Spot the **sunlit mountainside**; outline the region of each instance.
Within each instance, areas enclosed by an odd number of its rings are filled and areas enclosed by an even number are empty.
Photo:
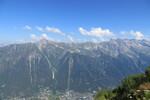
[[[150,65],[150,41],[146,40],[124,39],[114,39],[109,41],[98,43],[93,43],[89,42],[85,43],[70,43],[54,42],[46,40],[42,40],[38,42],[32,43],[15,44],[3,47],[0,48],[0,89],[1,97],[14,96],[23,96],[21,97],[31,96],[36,93],[42,88],[48,88],[53,91],[67,91],[72,90],[76,92],[84,93],[88,93],[100,89],[104,89],[108,88],[110,89],[118,86],[122,79],[132,74],[142,73],[146,69],[145,65],[146,66]]]

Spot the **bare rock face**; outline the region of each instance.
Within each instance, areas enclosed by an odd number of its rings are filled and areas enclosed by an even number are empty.
[[[25,96],[29,96],[37,92],[40,88],[49,87],[53,91],[58,91],[73,90],[77,92],[89,92],[95,90],[99,88],[103,89],[106,88],[112,88],[118,85],[123,78],[128,76],[132,74],[136,74],[142,72],[147,68],[145,67],[150,65],[150,41],[146,40],[139,40],[119,39],[115,39],[106,42],[96,43],[61,43],[44,40],[34,43],[15,44],[3,47],[0,47],[0,97],[14,96],[19,95]]]

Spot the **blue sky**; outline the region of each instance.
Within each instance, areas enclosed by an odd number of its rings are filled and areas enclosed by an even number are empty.
[[[113,38],[128,38],[145,39],[149,39],[150,29],[150,0],[0,0],[0,42],[15,41],[26,42],[33,41],[37,41],[44,38],[55,41],[70,42],[82,42],[89,41],[98,42],[106,40]]]

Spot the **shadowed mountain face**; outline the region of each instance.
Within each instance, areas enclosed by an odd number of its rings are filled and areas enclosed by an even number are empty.
[[[95,90],[99,88],[112,88],[119,84],[121,80],[129,75],[143,72],[146,68],[145,66],[150,65],[150,42],[146,40],[140,40],[116,39],[112,40],[95,44],[96,43],[61,43],[44,40],[34,43],[30,43],[11,45],[0,48],[0,96],[31,95],[29,94],[35,93],[39,89],[44,87],[48,87],[52,90],[64,91],[65,90],[73,90],[79,92],[87,92]]]

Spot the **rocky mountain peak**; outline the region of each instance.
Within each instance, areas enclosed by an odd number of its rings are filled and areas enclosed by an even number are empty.
[[[34,43],[29,43],[14,45],[9,46],[0,48],[0,95],[6,96],[11,95],[11,96],[18,95],[21,93],[25,95],[29,95],[36,92],[41,87],[48,87],[52,90],[57,91],[73,90],[79,92],[87,92],[95,90],[98,88],[112,88],[120,83],[121,80],[129,75],[134,74],[140,73],[145,70],[146,66],[150,65],[150,42],[146,40],[141,40],[119,39],[115,39],[99,43],[60,43],[46,40],[42,40],[38,42]]]

